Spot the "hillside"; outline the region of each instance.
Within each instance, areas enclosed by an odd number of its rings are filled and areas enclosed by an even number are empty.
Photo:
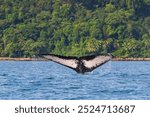
[[[150,0],[0,0],[0,57],[28,57],[37,56],[41,54],[47,54],[52,53],[61,55],[80,56],[89,54],[93,53],[100,54],[112,53],[115,57],[150,57]]]

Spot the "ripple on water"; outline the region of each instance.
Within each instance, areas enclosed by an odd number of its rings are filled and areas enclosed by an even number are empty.
[[[113,62],[106,64],[90,73],[82,74],[78,74],[74,71],[61,65],[56,64],[52,62],[13,62],[0,62],[0,66],[6,66],[4,67],[0,67],[0,81],[1,79],[0,86],[0,99],[55,99],[53,100],[62,99],[78,100],[93,99],[97,100],[110,99],[150,99],[150,62]]]

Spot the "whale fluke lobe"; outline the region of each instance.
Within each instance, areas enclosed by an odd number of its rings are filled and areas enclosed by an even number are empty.
[[[49,55],[43,55],[43,57],[47,59],[55,62],[61,64],[70,68],[75,69],[77,68],[77,64],[78,60],[77,61],[75,57],[68,57],[56,55],[51,55],[53,54]]]
[[[74,70],[79,73],[91,72],[91,71],[107,62],[110,60],[111,60],[111,56],[110,55],[106,56],[98,55],[100,56],[93,55],[80,57],[64,56],[49,54],[51,55],[43,55],[43,57],[47,59],[63,65],[68,67]]]

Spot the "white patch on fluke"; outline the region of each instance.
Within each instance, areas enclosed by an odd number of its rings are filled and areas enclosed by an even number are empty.
[[[43,56],[46,58],[53,61],[66,66],[73,68],[77,68],[77,61],[78,60],[74,59],[69,60],[60,58],[56,56],[49,55],[45,55],[47,56]]]
[[[90,69],[91,68],[99,66],[104,63],[110,60],[112,58],[109,56],[97,56],[97,57],[91,60],[82,60],[85,66],[86,67]]]

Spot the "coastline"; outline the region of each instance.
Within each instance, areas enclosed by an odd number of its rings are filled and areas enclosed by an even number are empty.
[[[16,58],[4,57],[0,57],[0,61],[47,61],[47,59],[41,57],[33,58],[22,58],[24,57],[20,58]]]
[[[33,58],[16,58],[4,57],[0,57],[0,61],[49,61],[46,59],[41,57]],[[150,58],[113,58],[112,61],[150,61]]]
[[[112,61],[150,61],[150,58],[113,58]]]

